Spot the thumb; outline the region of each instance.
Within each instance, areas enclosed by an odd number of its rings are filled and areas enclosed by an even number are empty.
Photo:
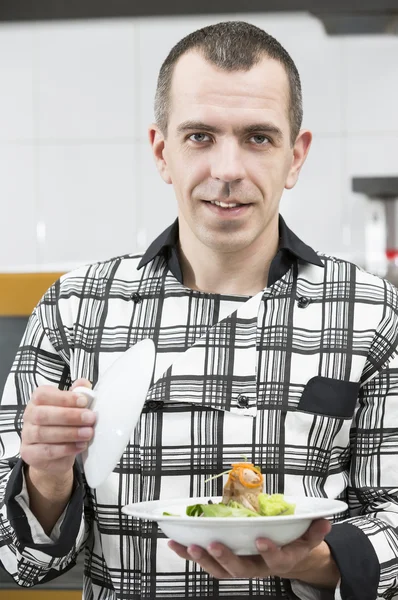
[[[84,378],[80,378],[76,380],[75,380],[72,385],[70,389],[70,391],[73,391],[76,387],[80,386],[90,388],[88,389],[92,389],[92,383],[88,380]]]
[[[331,524],[328,520],[324,519],[314,520],[311,525],[307,531],[302,537],[305,541],[309,543],[311,547],[317,546],[331,530]]]

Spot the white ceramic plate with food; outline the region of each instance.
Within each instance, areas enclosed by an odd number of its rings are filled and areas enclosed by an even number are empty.
[[[211,543],[216,541],[224,544],[230,548],[235,554],[242,555],[258,554],[255,544],[255,540],[260,537],[268,538],[278,545],[282,546],[293,541],[305,533],[313,520],[330,517],[345,511],[348,507],[344,502],[332,499],[298,496],[284,496],[286,501],[295,505],[295,514],[278,516],[234,517],[216,517],[190,516],[186,515],[187,506],[199,504],[208,504],[209,500],[214,504],[221,503],[222,497],[185,498],[170,500],[161,500],[136,503],[125,506],[121,510],[126,514],[137,518],[156,521],[163,532],[169,538],[186,546],[194,544],[205,548]],[[172,516],[164,515],[165,512]]]
[[[96,420],[93,438],[82,456],[86,479],[89,486],[95,488],[102,484],[115,468],[127,445],[140,416],[147,394],[153,373],[155,358],[155,347],[152,339],[144,339],[130,348],[114,361],[101,377],[93,390],[82,387],[75,388],[74,392],[85,394],[90,402],[89,406],[96,415]]]

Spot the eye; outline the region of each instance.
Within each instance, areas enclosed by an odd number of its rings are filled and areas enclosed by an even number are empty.
[[[200,143],[206,142],[210,140],[210,138],[207,134],[201,133],[194,133],[188,138],[191,140],[195,142]]]
[[[271,142],[270,141],[269,138],[264,135],[258,134],[251,136],[250,140],[253,140],[255,145],[266,145]]]

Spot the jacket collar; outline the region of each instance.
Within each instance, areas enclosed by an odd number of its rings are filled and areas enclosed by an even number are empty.
[[[178,231],[179,233],[178,219],[176,219],[173,224],[163,231],[150,245],[142,257],[137,268],[140,269],[159,256],[164,256],[167,261],[169,269],[177,279],[182,283],[182,274],[180,262],[178,256]],[[323,263],[315,251],[309,246],[299,239],[293,231],[289,229],[281,215],[279,215],[279,242],[278,255],[291,255],[300,260],[317,266],[324,267]]]

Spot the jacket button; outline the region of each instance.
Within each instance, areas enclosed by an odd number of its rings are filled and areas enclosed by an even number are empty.
[[[158,401],[150,400],[145,403],[147,408],[152,411],[156,411],[162,409],[164,404],[164,402],[162,401]]]
[[[297,306],[300,308],[307,308],[311,302],[311,299],[307,297],[301,297],[298,299]]]
[[[239,395],[237,399],[237,403],[239,408],[248,408],[249,406],[249,397],[244,395]]]
[[[134,292],[131,296],[131,300],[132,299],[134,303],[141,303],[142,301],[142,299],[139,293],[138,292]]]

